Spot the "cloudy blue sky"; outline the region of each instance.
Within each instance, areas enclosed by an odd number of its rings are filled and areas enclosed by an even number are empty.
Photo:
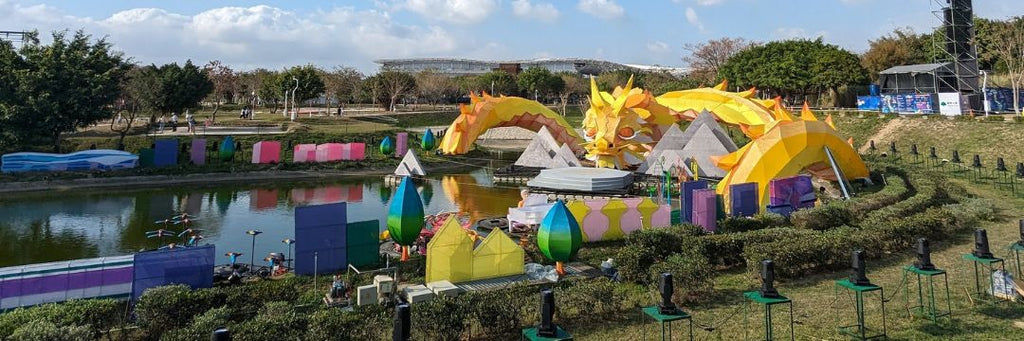
[[[760,41],[816,36],[860,54],[867,48],[867,41],[898,27],[910,27],[919,32],[928,31],[939,22],[930,11],[939,8],[930,0],[489,0],[430,0],[268,1],[153,1],[149,0],[37,1],[0,0],[0,30],[37,30],[43,33],[64,29],[84,29],[95,36],[105,36],[127,55],[141,63],[161,63],[191,59],[201,64],[215,58],[238,69],[273,68],[310,63],[322,66],[349,65],[368,73],[376,71],[375,58],[450,57],[493,59],[514,59],[556,57],[598,58],[625,63],[682,66],[683,44],[728,36]],[[977,16],[1000,19],[1024,13],[1024,0],[982,0],[974,2]]]

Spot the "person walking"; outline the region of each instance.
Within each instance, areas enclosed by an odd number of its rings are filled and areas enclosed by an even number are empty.
[[[163,132],[165,126],[166,116],[167,115],[162,114],[158,120],[158,125],[159,129],[158,132],[161,133]]]
[[[187,109],[186,114],[186,118],[185,118],[188,125],[188,132],[192,134],[193,135],[195,135],[195,128],[196,122],[194,116]]]
[[[176,132],[176,130],[178,122],[178,116],[176,113],[172,112],[171,121],[171,128],[172,132]]]

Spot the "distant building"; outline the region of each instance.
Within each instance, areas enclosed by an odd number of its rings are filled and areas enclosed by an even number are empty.
[[[451,58],[409,58],[407,59],[386,59],[376,60],[375,63],[380,64],[382,69],[391,69],[411,73],[417,73],[422,71],[431,70],[450,76],[477,75],[493,71],[500,70],[515,74],[532,67],[544,68],[552,72],[574,72],[584,75],[595,75],[604,72],[620,70],[663,71],[678,76],[685,74],[687,70],[681,68],[628,64],[623,64],[601,60],[569,58],[499,61],[491,61]]]

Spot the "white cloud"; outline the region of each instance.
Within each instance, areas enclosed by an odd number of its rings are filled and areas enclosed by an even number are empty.
[[[560,17],[560,13],[557,8],[551,4],[542,2],[532,3],[528,0],[515,0],[511,3],[513,14],[519,17],[530,19],[534,19],[546,22],[554,22]]]
[[[400,7],[405,8],[417,13],[423,17],[429,19],[437,19],[446,22],[456,24],[469,24],[481,22],[496,10],[498,6],[497,0],[406,0]]]
[[[700,32],[704,32],[705,30],[704,26],[698,16],[695,10],[691,7],[686,7],[685,15],[687,22],[696,27],[697,27]]]
[[[602,19],[609,20],[621,18],[625,15],[625,10],[613,0],[579,0],[577,7],[578,9],[583,12]]]
[[[701,6],[711,6],[721,4],[725,1],[723,0],[673,0],[673,3],[679,4],[683,4],[688,2],[692,2],[697,4]],[[845,1],[851,1],[849,0],[842,0]]]
[[[189,16],[154,8],[140,8],[121,11],[101,19],[64,15],[59,9],[39,6],[24,7],[0,0],[0,21],[12,27],[38,30],[45,39],[50,31],[83,29],[95,37],[105,37],[119,50],[141,63],[183,62],[188,58],[199,64],[216,59],[239,70],[260,67],[274,68],[309,63],[325,66],[344,64],[355,66],[365,71],[377,69],[370,61],[379,58],[417,57],[449,54],[460,49],[460,40],[441,27],[398,24],[385,12],[344,7],[308,13],[298,13],[268,6],[214,8]]]
[[[655,42],[650,42],[646,44],[646,49],[653,54],[665,54],[671,52],[671,48],[667,43],[660,41],[653,41]]]

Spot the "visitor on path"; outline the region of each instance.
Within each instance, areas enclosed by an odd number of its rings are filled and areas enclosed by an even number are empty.
[[[176,132],[176,130],[178,122],[178,116],[176,113],[172,112],[171,121],[171,128],[172,132]]]
[[[247,110],[246,108],[242,108],[240,111],[240,115],[239,118],[242,119],[246,119],[247,117]]]
[[[158,126],[159,128],[158,132],[161,133],[163,132],[166,120],[166,115],[164,115],[162,114],[158,120]]]
[[[193,135],[195,135],[195,128],[196,122],[194,116],[187,109],[186,114],[186,121],[188,125],[188,132],[192,134]]]

